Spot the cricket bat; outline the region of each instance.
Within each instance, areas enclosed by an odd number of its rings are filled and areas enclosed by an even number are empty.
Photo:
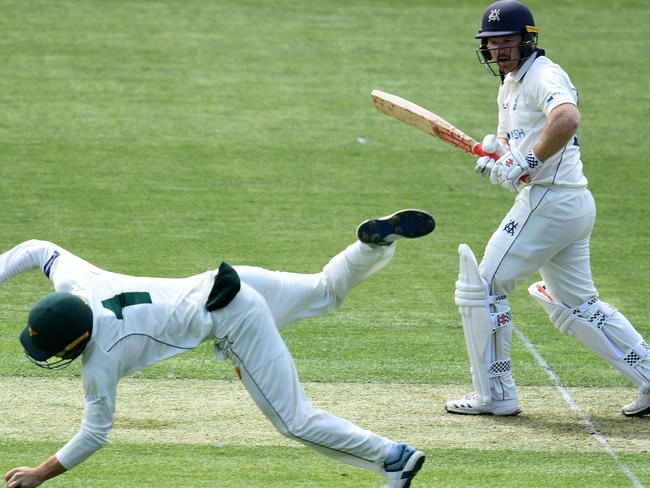
[[[373,90],[371,94],[374,104],[379,111],[409,125],[413,126],[443,141],[468,153],[480,156],[489,156],[496,160],[501,155],[493,153],[486,153],[483,149],[481,144],[436,114],[414,103],[395,95],[378,90]]]

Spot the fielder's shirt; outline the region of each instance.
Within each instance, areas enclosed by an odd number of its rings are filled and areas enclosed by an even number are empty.
[[[83,461],[108,442],[108,434],[113,424],[117,387],[120,378],[153,364],[196,347],[206,340],[215,337],[215,323],[205,305],[217,274],[216,270],[181,279],[136,277],[113,273],[100,269],[56,245],[47,241],[31,240],[18,245],[0,256],[0,283],[17,274],[39,267],[52,282],[56,291],[75,294],[85,300],[93,311],[93,328],[91,338],[83,354],[82,370],[85,393],[85,412],[80,431],[56,453],[56,457],[65,468],[70,469]]]
[[[548,116],[553,109],[562,104],[569,103],[578,106],[578,93],[567,74],[560,67],[539,51],[527,59],[515,75],[508,73],[499,89],[497,100],[499,108],[499,118],[497,136],[508,140],[511,148],[518,150],[526,155],[540,139]],[[529,183],[533,185],[571,187],[584,187],[588,184],[583,172],[577,135],[574,135],[564,148],[545,161]]]

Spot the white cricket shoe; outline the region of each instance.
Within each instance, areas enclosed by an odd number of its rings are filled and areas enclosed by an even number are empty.
[[[460,399],[456,400],[451,400],[445,403],[445,410],[449,413],[467,415],[481,415],[512,416],[517,415],[522,412],[519,406],[518,399],[500,400],[493,399],[491,403],[487,405],[480,404],[479,396],[475,391]]]
[[[413,479],[421,468],[425,460],[425,454],[405,444],[399,444],[393,448],[384,464],[382,471],[387,482],[381,488],[409,488]]]
[[[644,393],[640,391],[638,398],[634,401],[622,407],[622,411],[624,415],[629,417],[634,416],[642,416],[650,414],[650,392]]]

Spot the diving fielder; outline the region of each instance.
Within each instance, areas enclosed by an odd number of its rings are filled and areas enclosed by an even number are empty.
[[[114,417],[117,385],[121,377],[196,347],[205,341],[213,341],[217,357],[231,359],[251,397],[280,433],[343,462],[363,467],[384,474],[387,488],[407,488],[425,460],[424,454],[405,444],[399,444],[311,406],[299,382],[293,360],[278,330],[299,319],[315,316],[337,308],[355,285],[386,265],[395,253],[395,239],[420,237],[431,232],[435,225],[433,218],[423,211],[404,210],[387,217],[365,221],[357,230],[358,240],[330,260],[319,274],[297,274],[222,263],[218,269],[182,279],[136,277],[113,273],[98,268],[51,242],[35,240],[27,241],[0,255],[0,283],[20,273],[39,267],[57,291],[39,299],[31,310],[20,340],[29,358],[38,366],[54,369],[64,367],[83,353],[82,369],[85,394],[85,413],[79,432],[55,454],[36,467],[17,467],[4,475],[9,488],[33,487],[78,465],[107,443]]]
[[[539,31],[527,6],[514,0],[502,0],[489,5],[483,16],[477,52],[480,61],[501,79],[497,101],[499,110],[497,134],[484,137],[483,146],[488,153],[505,154],[499,159],[479,158],[475,171],[516,194],[515,203],[490,238],[479,267],[471,249],[464,244],[460,246],[460,272],[456,287],[456,300],[462,318],[475,391],[460,399],[445,403],[446,412],[461,414],[515,415],[521,412],[511,366],[512,323],[508,296],[516,285],[539,270],[543,280],[530,286],[528,291],[542,306],[559,331],[575,338],[617,369],[639,389],[638,399],[622,407],[625,416],[650,415],[650,347],[621,312],[599,298],[590,269],[589,241],[595,218],[595,204],[584,177],[577,134],[580,119],[577,90],[561,67],[553,63],[537,45]]]

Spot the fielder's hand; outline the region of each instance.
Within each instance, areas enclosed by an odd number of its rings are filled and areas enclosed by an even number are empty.
[[[516,149],[511,149],[505,154],[495,163],[490,175],[491,183],[498,184],[512,192],[516,192],[521,183],[521,179],[526,176],[532,176],[541,166],[542,162],[537,159],[532,149],[525,155]]]
[[[507,147],[500,143],[494,134],[489,134],[484,137],[481,145],[484,151],[488,153],[501,155],[506,153],[509,149]],[[496,160],[488,156],[483,156],[476,161],[475,172],[485,177],[489,177],[496,161]]]
[[[7,488],[33,488],[39,486],[45,480],[37,468],[33,468],[24,466],[22,467],[14,468],[5,474],[5,479]]]

